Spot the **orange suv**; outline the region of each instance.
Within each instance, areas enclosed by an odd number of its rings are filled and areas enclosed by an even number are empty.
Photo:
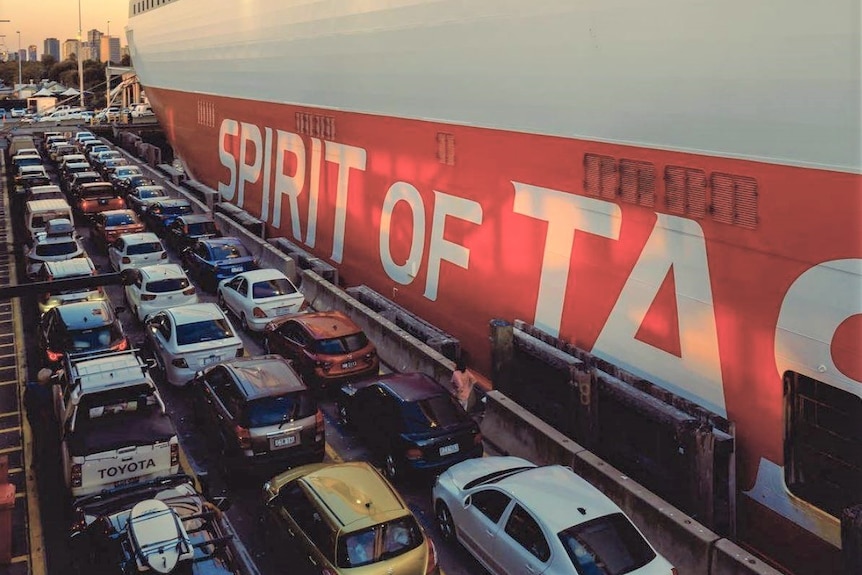
[[[344,313],[336,311],[327,311],[293,315],[275,319],[266,326],[264,333],[264,348],[267,353],[277,353],[293,361],[295,368],[310,386],[325,388],[331,383],[357,379],[378,374],[379,360],[375,346],[358,326]]]

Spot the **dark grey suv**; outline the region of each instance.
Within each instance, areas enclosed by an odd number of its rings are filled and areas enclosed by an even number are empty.
[[[194,378],[191,385],[196,417],[214,444],[216,458],[226,475],[231,476],[235,470],[245,473],[249,468],[249,464],[269,473],[296,465],[323,461],[325,446],[324,421],[316,399],[287,360],[276,354],[234,359],[209,367]]]

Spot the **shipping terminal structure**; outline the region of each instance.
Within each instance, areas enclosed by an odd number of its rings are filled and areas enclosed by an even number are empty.
[[[134,66],[165,132],[190,175],[265,222],[269,235],[286,237],[337,267],[346,284],[365,284],[457,337],[479,371],[489,369],[488,326],[492,318],[522,319],[731,421],[736,431],[737,540],[796,573],[827,572],[839,559],[841,510],[862,502],[862,140],[860,133],[860,8],[858,2],[625,0],[223,0],[132,0],[126,32]]]

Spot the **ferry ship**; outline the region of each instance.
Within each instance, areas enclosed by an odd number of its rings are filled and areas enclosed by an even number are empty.
[[[285,236],[338,267],[346,284],[366,284],[459,338],[478,369],[489,366],[487,335],[491,318],[523,319],[731,420],[737,429],[738,539],[798,574],[838,571],[841,510],[862,501],[862,358],[862,155],[859,2],[624,0],[283,0],[132,0],[127,31],[132,61],[160,122],[190,175],[264,221],[270,236]]]

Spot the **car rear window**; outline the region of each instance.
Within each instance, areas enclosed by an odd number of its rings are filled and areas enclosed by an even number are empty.
[[[188,231],[188,235],[199,236],[210,234],[215,234],[217,231],[214,222],[200,222],[191,224],[187,225]]]
[[[240,244],[219,244],[211,246],[211,250],[213,261],[246,257],[251,256],[244,246]]]
[[[160,190],[140,190],[138,195],[142,199],[161,197],[165,196],[164,192]]]
[[[275,279],[254,283],[252,287],[252,297],[255,299],[273,297],[292,294],[297,292],[296,288],[287,280],[282,278]]]
[[[254,428],[280,424],[309,417],[317,413],[317,403],[309,391],[303,390],[282,395],[258,398],[247,403],[243,415],[243,420],[247,427]]]
[[[452,396],[447,393],[418,401],[404,403],[403,408],[404,422],[408,433],[422,432],[431,429],[440,429],[463,423],[471,419]]]
[[[362,331],[358,333],[336,338],[317,340],[314,346],[318,353],[327,354],[339,354],[352,353],[364,348],[368,345],[368,339]]]
[[[185,205],[179,206],[162,206],[162,213],[168,215],[180,215],[191,214],[193,211],[191,206]]]
[[[418,547],[424,542],[424,538],[413,516],[405,516],[367,529],[346,534],[340,537],[337,544],[337,563],[339,567],[348,568],[356,567],[394,558]]]
[[[117,323],[114,322],[108,325],[80,330],[71,330],[67,331],[67,347],[74,351],[95,351],[107,349],[122,339],[123,334]]]
[[[68,242],[63,242],[37,245],[35,249],[36,256],[48,257],[66,255],[72,254],[77,251],[78,247],[77,243],[73,240]]]
[[[91,187],[85,188],[81,190],[81,197],[86,198],[93,198],[112,197],[115,195],[115,191],[112,186],[97,186],[95,187]]]
[[[656,554],[627,518],[621,512],[594,519],[585,523],[573,526],[559,533],[558,536],[578,573],[584,575],[621,575],[639,569],[653,560]]]
[[[135,221],[131,214],[113,214],[106,217],[106,226],[117,226],[133,224],[135,223]]]
[[[143,242],[145,243],[131,244],[127,246],[127,254],[132,255],[139,255],[161,251],[164,249],[160,242]]]
[[[209,341],[229,338],[234,335],[228,323],[225,319],[220,318],[218,319],[208,320],[184,324],[180,324],[176,326],[178,345],[186,345]]]
[[[189,287],[189,281],[185,278],[165,278],[167,279],[156,280],[148,282],[146,286],[146,291],[153,293],[162,293],[182,290]]]

